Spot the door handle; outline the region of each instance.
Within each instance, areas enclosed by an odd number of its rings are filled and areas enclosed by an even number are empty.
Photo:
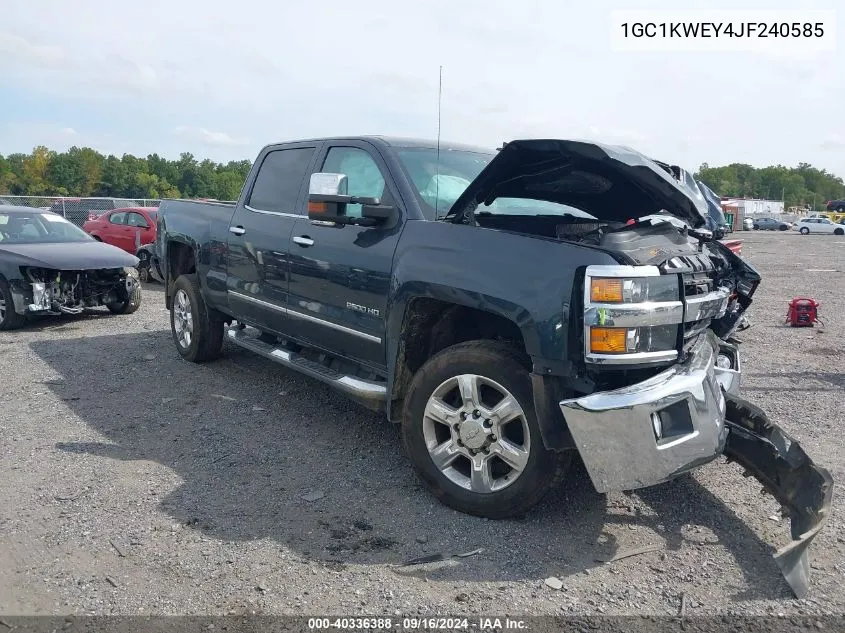
[[[309,247],[314,244],[314,240],[307,236],[297,236],[292,238],[294,243],[304,247]]]
[[[239,236],[244,234],[247,230],[241,226],[230,226],[229,229],[230,233],[234,234]]]

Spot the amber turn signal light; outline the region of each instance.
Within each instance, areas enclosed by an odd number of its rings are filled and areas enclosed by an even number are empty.
[[[592,353],[625,353],[627,350],[626,341],[628,328],[596,327],[590,328],[590,349]]]
[[[590,290],[591,301],[595,303],[621,303],[623,300],[623,280],[614,278],[596,278],[591,280],[591,292]]]

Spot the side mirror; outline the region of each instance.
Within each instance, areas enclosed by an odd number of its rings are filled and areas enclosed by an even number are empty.
[[[347,195],[348,181],[346,174],[330,173],[314,173],[310,177],[308,203],[308,217],[313,221],[323,222],[342,225],[351,224],[366,226],[372,226],[386,222],[393,216],[394,208],[386,205],[382,205],[379,198]],[[362,217],[350,217],[346,215],[346,204],[362,204]]]

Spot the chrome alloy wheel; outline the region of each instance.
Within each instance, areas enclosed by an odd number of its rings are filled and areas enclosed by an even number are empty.
[[[423,422],[423,436],[431,458],[436,467],[452,482],[471,492],[486,494],[502,490],[514,482],[526,468],[530,453],[530,433],[525,413],[515,397],[499,383],[476,374],[463,374],[448,379],[436,388],[426,404]]]
[[[185,291],[180,289],[175,294],[173,306],[173,325],[177,340],[180,346],[184,349],[190,348],[193,332],[193,319],[191,309],[190,301]]]
[[[6,302],[5,298],[1,297],[0,298],[0,321],[4,320],[6,316]]]

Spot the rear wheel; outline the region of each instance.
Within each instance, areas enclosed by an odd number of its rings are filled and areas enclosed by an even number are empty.
[[[14,308],[14,301],[9,284],[4,278],[0,277],[0,330],[12,330],[22,327],[26,321],[26,316],[17,313]]]
[[[802,227],[799,232],[804,235],[805,235],[809,233],[809,229],[806,227]]]
[[[405,401],[402,429],[404,447],[417,473],[430,491],[446,505],[464,513],[491,518],[503,518],[523,513],[539,502],[564,472],[570,453],[562,459],[544,447],[535,413],[529,373],[520,354],[507,344],[495,341],[472,341],[450,347],[429,359],[415,375]]]
[[[196,274],[179,276],[174,283],[174,293],[170,313],[172,336],[178,352],[184,358],[192,362],[202,362],[218,358],[222,349],[224,326],[223,320],[215,318],[202,297]]]

